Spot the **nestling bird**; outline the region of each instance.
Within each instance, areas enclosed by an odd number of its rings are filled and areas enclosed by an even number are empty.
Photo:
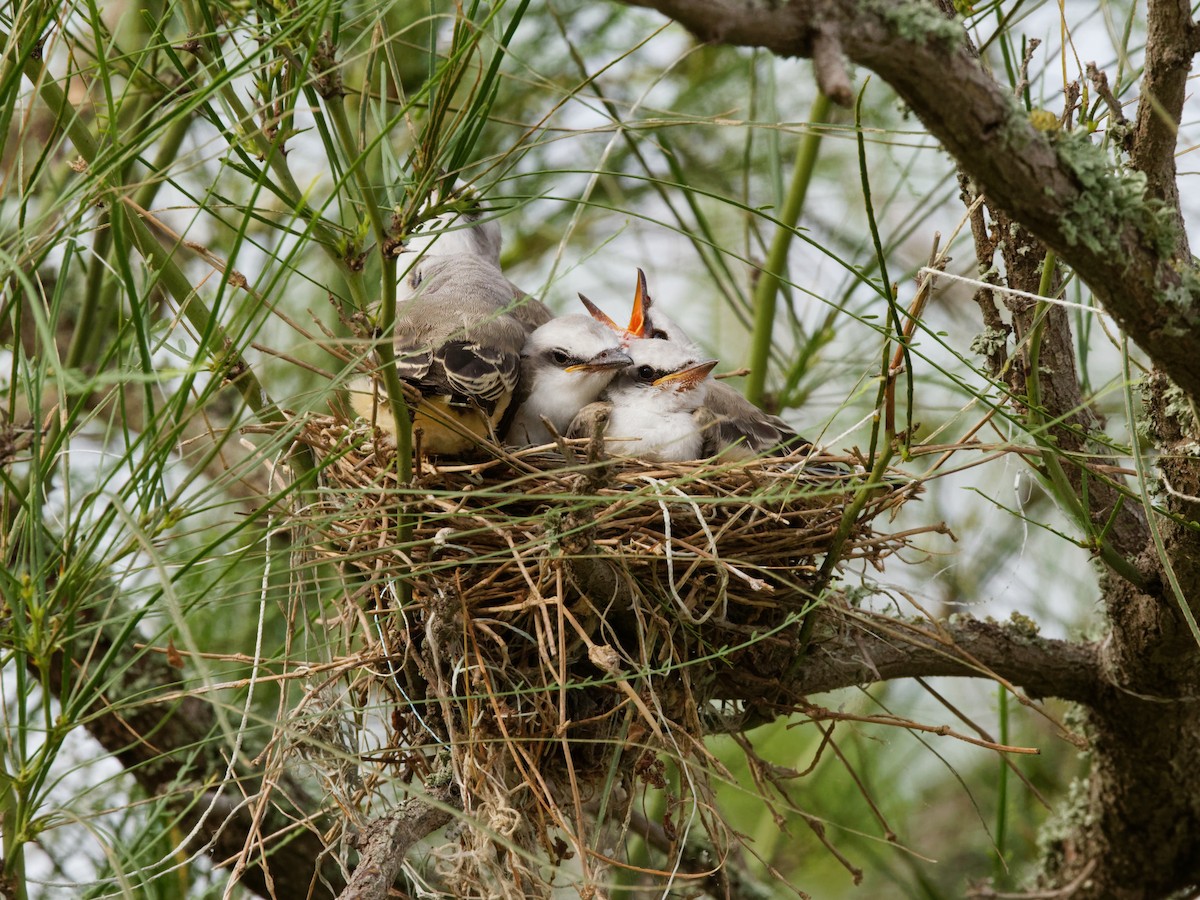
[[[810,448],[811,442],[797,434],[785,421],[758,408],[732,387],[709,378],[704,406],[711,415],[715,434],[712,441],[723,458],[737,461],[763,455],[785,455]],[[652,301],[643,271],[639,268],[635,298],[629,324],[625,329],[619,326],[585,297],[579,295],[592,316],[611,329],[621,333],[627,346],[634,340],[663,340],[681,347],[697,357],[702,355],[700,350],[681,328],[664,314],[652,308]]]
[[[707,458],[718,453],[716,423],[705,407],[706,394],[712,383],[709,374],[718,362],[712,359],[700,360],[679,345],[660,340],[634,340],[629,343],[627,351],[632,361],[613,381],[606,392],[606,399],[581,410],[569,430],[569,437],[589,436],[590,423],[598,420],[605,423],[604,441],[608,452],[660,461],[683,461]]]
[[[548,420],[558,435],[565,435],[576,414],[586,405],[597,400],[616,374],[631,363],[631,359],[621,348],[618,336],[588,316],[576,314],[553,319],[537,328],[527,339],[521,354],[521,380],[514,403],[516,411],[506,435],[506,443],[521,446],[549,443],[554,437],[542,420]]]
[[[421,432],[423,449],[434,455],[459,455],[469,451],[494,434],[511,401],[519,380],[520,354],[529,333],[552,317],[539,301],[526,296],[499,269],[500,230],[496,221],[474,213],[441,215],[407,244],[405,252],[419,252],[400,285],[394,343],[398,378],[419,390],[421,398],[413,410],[413,428]],[[356,412],[389,432],[392,423],[377,384],[362,380],[351,385],[351,402]]]

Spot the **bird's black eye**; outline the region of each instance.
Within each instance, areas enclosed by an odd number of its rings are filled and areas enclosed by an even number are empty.
[[[569,362],[570,358],[566,352],[560,349],[554,349],[551,354],[552,359],[556,365],[563,366]]]
[[[636,374],[639,380],[650,382],[654,380],[657,372],[649,365],[642,365],[636,370]]]
[[[664,331],[660,329],[654,329],[651,334],[652,339],[667,340],[669,339],[668,334]]]

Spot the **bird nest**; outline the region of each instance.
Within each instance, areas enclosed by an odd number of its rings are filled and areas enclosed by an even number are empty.
[[[314,417],[298,435],[321,462],[322,499],[302,515],[317,553],[341,568],[345,582],[343,622],[360,622],[360,645],[380,688],[392,697],[391,744],[411,771],[430,764],[436,750],[451,748],[455,778],[467,809],[487,809],[487,839],[556,862],[566,845],[554,830],[579,827],[575,804],[599,796],[633,796],[633,781],[654,782],[654,753],[726,728],[730,698],[720,690],[721,673],[735,668],[780,673],[802,649],[803,620],[838,565],[857,558],[876,565],[906,545],[913,533],[886,534],[871,524],[912,496],[915,487],[895,477],[871,486],[858,459],[825,455],[663,464],[592,458],[582,446],[564,443],[557,453],[540,450],[501,451],[481,462],[418,461],[410,485],[399,485],[394,456],[365,425]],[[477,858],[468,868],[482,896],[495,891],[512,869],[489,886]],[[513,896],[540,894],[529,876]],[[634,764],[618,768],[613,761],[631,751]],[[631,782],[614,795],[614,780]]]

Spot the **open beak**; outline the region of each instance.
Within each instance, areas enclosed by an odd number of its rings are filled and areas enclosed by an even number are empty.
[[[585,362],[566,367],[564,371],[569,372],[598,372],[615,370],[627,367],[632,364],[631,358],[624,352],[617,348],[608,348]]]
[[[718,365],[718,360],[713,359],[705,361],[683,370],[666,375],[652,382],[653,387],[668,387],[677,391],[688,391],[693,389],[707,378],[708,374]]]
[[[648,337],[645,310],[651,303],[645,275],[642,269],[637,268],[638,278],[633,308],[627,332],[634,337],[643,339]]]
[[[614,321],[588,298],[580,292],[578,295],[580,300],[594,319],[609,328],[615,333],[619,335],[624,335],[625,330]]]

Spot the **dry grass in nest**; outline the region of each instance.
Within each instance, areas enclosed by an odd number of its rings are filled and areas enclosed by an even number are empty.
[[[709,688],[714,672],[734,664],[769,671],[769,657],[797,653],[796,634],[848,505],[866,481],[854,459],[829,457],[653,464],[624,461],[566,461],[561,454],[521,450],[472,464],[421,460],[408,490],[400,491],[390,453],[376,451],[369,428],[320,417],[307,423],[300,437],[322,461],[323,501],[303,517],[320,552],[343,568],[348,586],[343,621],[361,621],[363,649],[383,658],[381,687],[394,697],[393,746],[411,772],[425,752],[447,746],[476,840],[493,846],[488,853],[469,851],[464,837],[450,874],[480,895],[538,896],[543,892],[537,868],[588,846],[579,810],[603,797],[617,821],[637,788],[657,784],[654,753],[668,752],[679,765],[716,726]],[[906,544],[909,536],[878,533],[870,523],[913,494],[898,481],[871,489],[840,551],[840,560],[860,558],[876,564]],[[399,580],[406,579],[412,599],[401,609]]]

